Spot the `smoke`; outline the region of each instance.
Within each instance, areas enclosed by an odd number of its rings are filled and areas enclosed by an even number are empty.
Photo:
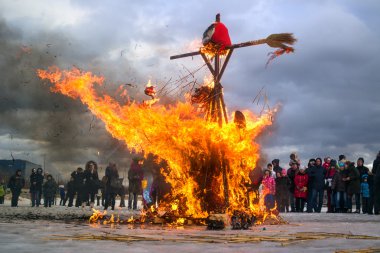
[[[24,38],[22,33],[16,29],[8,27],[4,20],[0,20],[0,66],[1,70],[0,81],[1,92],[0,99],[0,115],[2,122],[0,129],[0,137],[9,143],[8,147],[1,147],[0,154],[3,159],[10,159],[11,151],[15,159],[24,159],[39,164],[43,164],[43,156],[46,156],[46,170],[52,172],[56,171],[65,176],[78,166],[84,166],[86,161],[92,159],[99,162],[101,166],[111,161],[118,163],[119,167],[125,167],[129,165],[129,154],[125,145],[114,139],[107,133],[102,122],[98,120],[79,102],[63,96],[50,92],[48,84],[41,81],[36,75],[36,69],[44,69],[53,65],[69,68],[74,65],[99,75],[105,75],[107,81],[101,90],[109,94],[115,94],[120,84],[143,80],[125,60],[121,59],[115,60],[103,59],[94,51],[88,50],[86,46],[70,38],[54,32],[35,35],[29,38]],[[138,98],[141,94],[138,87],[124,86],[130,96]],[[125,102],[123,98],[117,97],[120,102]]]

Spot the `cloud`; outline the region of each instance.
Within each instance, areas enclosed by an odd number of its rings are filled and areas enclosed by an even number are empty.
[[[282,107],[275,119],[275,124],[261,140],[263,149],[270,160],[278,156],[286,165],[290,152],[297,151],[305,162],[311,157],[330,155],[334,157],[344,152],[352,161],[362,154],[369,162],[380,148],[380,138],[377,132],[380,108],[378,102],[380,74],[378,70],[380,49],[379,22],[378,12],[380,7],[377,1],[292,1],[241,1],[239,5],[231,2],[193,1],[172,2],[164,1],[151,1],[147,3],[123,1],[91,1],[63,1],[46,4],[43,0],[26,6],[14,1],[1,3],[1,12],[4,19],[0,22],[1,66],[0,85],[4,92],[0,96],[0,114],[6,121],[0,129],[0,133],[5,136],[12,134],[35,142],[36,157],[41,157],[42,152],[53,152],[51,159],[61,166],[75,166],[89,159],[97,158],[97,150],[101,150],[101,155],[118,146],[114,159],[121,159],[126,149],[107,134],[101,122],[94,120],[95,127],[89,131],[89,126],[93,120],[91,114],[77,102],[49,92],[46,86],[34,77],[35,68],[45,68],[53,64],[68,68],[74,65],[106,77],[106,91],[113,94],[120,84],[134,82],[140,87],[131,91],[133,96],[137,97],[142,94],[142,87],[150,77],[161,85],[186,73],[185,67],[192,70],[203,64],[200,57],[169,61],[169,56],[187,51],[186,45],[199,38],[218,12],[222,13],[222,20],[228,26],[233,43],[263,38],[272,33],[293,32],[298,39],[295,54],[285,55],[276,59],[265,69],[267,53],[274,50],[266,45],[235,50],[222,81],[229,111],[246,108],[260,112],[262,104],[253,104],[252,100],[263,86],[271,107],[281,103]],[[195,76],[200,84],[207,72],[205,68]],[[23,45],[32,49],[31,53],[24,53],[17,57]],[[4,148],[2,152],[4,157],[10,153]]]

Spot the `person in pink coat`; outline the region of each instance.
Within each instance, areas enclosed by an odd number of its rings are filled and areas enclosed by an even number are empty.
[[[271,175],[271,171],[267,169],[264,172],[264,176],[262,182],[262,190],[264,197],[264,203],[268,211],[274,208],[275,206],[275,191],[276,193],[275,186],[275,180]]]

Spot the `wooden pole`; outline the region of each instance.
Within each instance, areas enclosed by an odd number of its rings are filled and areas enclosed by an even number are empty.
[[[225,48],[228,49],[232,49],[245,47],[259,45],[267,43],[267,39],[258,39],[260,40],[256,40],[240,43],[231,45],[231,46]],[[183,54],[175,55],[170,57],[170,60],[187,57],[199,55],[202,53],[199,51],[195,51],[197,52],[192,52]]]

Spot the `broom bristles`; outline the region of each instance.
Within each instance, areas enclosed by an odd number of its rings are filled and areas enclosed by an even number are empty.
[[[293,45],[297,40],[293,35],[292,33],[283,33],[279,34],[272,34],[267,37],[268,43],[269,41],[272,42],[282,43],[286,44]]]

